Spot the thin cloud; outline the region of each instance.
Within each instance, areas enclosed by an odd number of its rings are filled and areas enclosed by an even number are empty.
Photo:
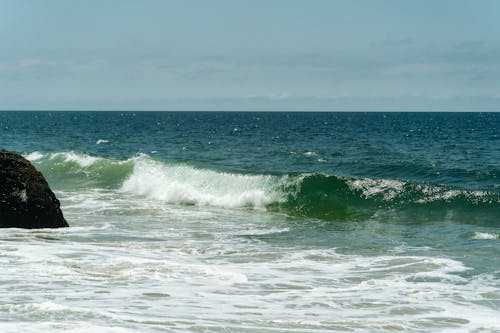
[[[482,40],[473,40],[471,41],[465,41],[460,43],[455,46],[456,49],[461,50],[465,50],[469,51],[484,48],[482,47],[486,46],[486,41]]]
[[[408,46],[414,44],[414,42],[412,38],[408,37],[400,39],[387,39],[377,42],[373,44],[375,47],[379,47],[383,48],[388,47],[401,47]]]

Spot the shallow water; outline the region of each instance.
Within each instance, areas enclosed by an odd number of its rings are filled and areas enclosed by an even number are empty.
[[[0,260],[4,272],[0,276],[0,330],[4,332],[60,332],[222,332],[421,331],[461,331],[494,332],[500,330],[500,202],[497,176],[499,168],[498,114],[487,114],[215,113],[4,113],[0,113],[1,147],[21,152],[42,171],[59,198],[70,228],[54,230],[1,229]]]

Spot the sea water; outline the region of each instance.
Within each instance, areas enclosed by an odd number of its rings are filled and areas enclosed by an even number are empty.
[[[430,331],[500,332],[500,154],[500,113],[307,113],[157,112],[0,112],[0,148],[20,152],[42,172],[57,195],[70,228],[51,230],[0,229],[0,332],[231,332]]]

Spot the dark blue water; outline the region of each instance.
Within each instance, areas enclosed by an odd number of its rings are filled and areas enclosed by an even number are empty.
[[[151,112],[4,112],[0,114],[1,147],[26,153],[37,152],[79,151],[99,156],[121,159],[129,158],[141,152],[150,154],[153,150],[156,157],[174,162],[186,162],[210,168],[238,172],[283,174],[321,173],[343,176],[400,179],[451,185],[466,189],[478,189],[499,192],[497,175],[500,169],[500,115],[496,113],[313,113]],[[108,145],[95,145],[98,139],[110,140]]]
[[[15,279],[0,280],[5,300],[0,302],[0,319],[22,321],[28,330],[63,330],[51,324],[51,318],[64,318],[65,324],[81,328],[90,323],[97,331],[115,325],[125,331],[207,331],[284,332],[402,330],[425,332],[435,330],[497,331],[500,305],[500,130],[500,113],[417,113],[93,112],[0,112],[0,148],[22,152],[45,176],[59,197],[70,227],[67,231],[5,231],[0,251],[6,268]],[[34,283],[40,291],[25,299]],[[58,273],[58,281],[52,280],[47,270]]]

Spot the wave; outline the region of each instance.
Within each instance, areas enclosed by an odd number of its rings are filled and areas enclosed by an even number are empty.
[[[205,169],[198,169],[188,165],[168,164],[152,160],[148,158],[143,158],[136,161],[133,172],[125,181],[120,189],[125,192],[132,193],[163,201],[168,203],[236,208],[246,207],[251,208],[264,209],[270,204],[280,200],[279,194],[276,190],[277,177],[268,175],[247,175],[214,171]]]
[[[283,186],[283,192],[287,198],[280,203],[271,205],[272,208],[289,212],[295,215],[312,217],[330,220],[349,220],[367,218],[380,211],[405,210],[420,213],[424,210],[431,210],[436,211],[452,209],[456,210],[499,209],[500,198],[496,194],[484,191],[469,191],[450,188],[444,185],[424,184],[406,181],[388,179],[350,178],[321,174],[310,174],[301,176]]]
[[[265,210],[284,213],[294,216],[303,216],[331,220],[350,220],[368,217],[382,210],[417,208],[438,210],[443,209],[467,210],[476,209],[499,209],[500,198],[497,194],[485,191],[470,191],[448,187],[444,185],[428,184],[389,179],[351,178],[318,173],[293,175],[246,174],[197,168],[187,164],[171,163],[154,159],[144,154],[124,160],[117,160],[73,152],[44,153],[35,152],[26,155],[56,188],[63,190],[70,188],[108,188],[124,194],[142,197],[151,200],[174,204]]]
[[[63,189],[72,189],[96,187],[103,188],[117,188],[133,171],[135,162],[143,156],[139,156],[125,160],[115,160],[101,157],[97,157],[82,153],[71,151],[67,152],[46,153],[34,152],[24,156],[34,164],[38,170],[42,172],[52,186]]]

